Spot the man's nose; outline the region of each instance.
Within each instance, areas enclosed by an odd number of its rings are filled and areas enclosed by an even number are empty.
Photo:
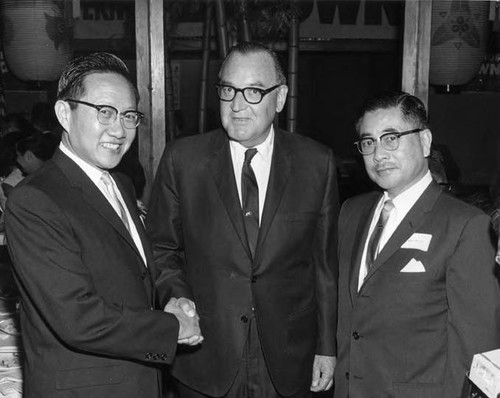
[[[244,97],[242,92],[237,92],[231,103],[231,109],[235,112],[241,111],[241,110],[245,109],[248,105],[248,104]]]
[[[127,129],[124,126],[123,121],[120,115],[117,115],[117,117],[115,121],[108,127],[108,133],[114,137],[118,138],[122,138],[126,137],[127,133]]]
[[[374,160],[378,161],[381,160],[386,159],[388,156],[388,150],[387,150],[384,148],[382,146],[380,141],[377,141],[375,146],[373,154]]]

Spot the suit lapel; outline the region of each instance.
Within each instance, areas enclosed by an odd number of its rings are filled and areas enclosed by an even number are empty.
[[[441,190],[437,184],[433,181],[410,210],[406,216],[401,222],[383,248],[380,252],[370,269],[365,279],[365,283],[369,280],[386,261],[411,237],[426,220],[427,215],[432,209],[437,199],[441,193]]]
[[[368,237],[369,229],[378,201],[379,202],[381,195],[374,195],[373,200],[369,200],[364,208],[360,210],[359,217],[360,222],[357,225],[352,245],[350,264],[349,286],[352,305],[354,306],[358,295],[358,287],[361,262],[365,243]]]
[[[80,167],[68,157],[58,150],[54,156],[53,159],[68,179],[72,188],[79,191],[79,196],[84,200],[111,225],[136,252],[138,256],[142,259],[132,238],[119,216],[101,192]],[[131,206],[127,203],[129,211],[132,215]],[[125,200],[126,195],[123,195]],[[125,191],[121,189],[121,192]]]
[[[256,250],[256,260],[260,252],[260,248],[266,237],[282,198],[283,192],[290,174],[291,168],[291,149],[285,135],[282,131],[275,129],[274,145],[273,154],[268,185],[266,194]]]
[[[242,212],[236,184],[234,171],[230,151],[228,139],[225,132],[221,130],[214,137],[210,143],[212,156],[209,162],[210,169],[221,200],[237,234],[242,244],[251,258],[251,253],[246,236]]]
[[[124,200],[130,215],[132,219],[137,231],[141,242],[143,247],[147,263],[145,264],[151,264],[152,259],[152,255],[148,248],[149,242],[145,233],[144,227],[138,213],[138,209],[136,199],[129,194],[129,192],[123,184],[120,178],[116,177],[115,174],[112,174],[117,185]],[[133,245],[136,250],[137,254],[142,257],[130,234],[126,230],[127,234],[126,235],[132,239]],[[119,221],[123,224],[123,222]]]

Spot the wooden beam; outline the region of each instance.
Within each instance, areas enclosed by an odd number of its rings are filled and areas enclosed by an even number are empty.
[[[402,90],[418,97],[422,100],[427,108],[429,91],[429,74],[430,52],[431,27],[432,7],[432,0],[423,1],[413,0],[406,0],[405,7],[404,38],[403,60],[402,71]]]
[[[137,82],[140,98],[139,107],[146,115],[145,122],[138,127],[139,160],[145,170],[146,184],[143,200],[147,205],[152,184],[165,144],[165,88],[164,71],[165,67],[164,46],[164,38],[163,1],[153,0],[135,0],[136,46],[137,70]]]

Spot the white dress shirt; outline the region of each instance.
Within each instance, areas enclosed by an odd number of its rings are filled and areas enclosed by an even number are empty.
[[[108,195],[109,195],[101,180],[103,171],[89,164],[65,147],[65,145],[61,142],[59,146],[60,150],[77,164],[91,180],[101,192],[119,216],[121,218],[120,210],[116,206]],[[128,209],[118,188],[115,182],[111,175],[112,184],[114,184],[118,199],[121,203],[126,213],[126,215],[130,229],[131,235],[134,242],[140,253],[145,265],[147,265],[144,249],[136,227],[131,217]]]
[[[380,239],[377,252],[380,252],[404,218],[432,181],[432,177],[429,170],[425,176],[409,188],[393,198],[390,198],[386,190],[378,203],[371,222],[369,232],[364,247],[361,261],[360,272],[358,282],[358,292],[361,287],[367,274],[368,270],[366,264],[367,248],[369,239],[372,234],[381,213],[384,203],[387,199],[392,199],[394,206]]]
[[[264,142],[256,146],[257,152],[251,161],[251,166],[254,172],[257,182],[259,194],[259,225],[261,221],[269,178],[274,144],[274,130],[272,125],[270,131]],[[236,141],[230,140],[230,149],[234,172],[241,206],[242,206],[242,196],[241,181],[242,169],[247,148]]]

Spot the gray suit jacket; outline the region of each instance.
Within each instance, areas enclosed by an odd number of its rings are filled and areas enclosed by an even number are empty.
[[[335,398],[415,397],[436,398],[460,398],[466,372],[470,367],[473,354],[500,347],[499,313],[500,299],[498,283],[495,273],[494,250],[489,217],[477,209],[441,192],[439,187],[434,181],[417,201],[386,244],[370,269],[361,290],[357,291],[360,262],[371,219],[380,194],[374,193],[352,198],[343,205],[339,221],[339,257],[340,267],[339,286],[338,361],[335,373]],[[404,244],[415,234],[431,235],[430,245],[426,251],[416,244]],[[409,262],[420,262],[426,272],[401,272]]]

